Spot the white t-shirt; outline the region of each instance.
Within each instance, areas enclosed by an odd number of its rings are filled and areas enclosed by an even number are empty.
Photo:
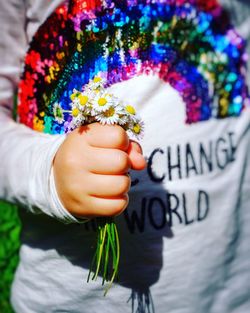
[[[0,14],[3,25],[3,47],[1,51],[0,86],[1,113],[0,118],[0,151],[1,167],[0,197],[17,202],[30,209],[20,208],[22,228],[20,259],[12,290],[12,303],[16,313],[71,312],[75,313],[96,312],[122,312],[191,313],[195,312],[246,313],[250,310],[250,266],[249,225],[250,221],[249,198],[250,187],[249,132],[250,110],[247,106],[239,116],[222,119],[211,118],[207,121],[186,124],[186,105],[178,92],[170,84],[162,82],[156,75],[141,75],[113,85],[109,89],[121,99],[125,98],[135,106],[145,123],[145,135],[141,142],[148,167],[142,172],[131,172],[133,183],[130,192],[130,202],[127,210],[116,219],[121,240],[121,257],[118,281],[104,298],[100,276],[96,282],[86,283],[89,268],[95,245],[95,225],[93,221],[81,224],[63,208],[57,196],[51,172],[51,161],[65,136],[59,135],[52,136],[35,132],[22,125],[12,122],[8,112],[12,105],[13,86],[17,85],[20,66],[26,47],[25,33],[20,34],[25,24],[29,41],[40,24],[62,1],[27,1],[25,8],[18,0],[0,5]],[[250,35],[245,32],[244,21],[249,5],[237,4],[236,16],[241,23],[239,29],[246,38]],[[233,9],[236,2],[226,2],[225,7]],[[241,14],[241,21],[237,14]]]

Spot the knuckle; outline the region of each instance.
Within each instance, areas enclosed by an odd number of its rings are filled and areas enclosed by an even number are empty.
[[[126,153],[122,151],[117,151],[117,165],[116,163],[117,171],[120,172],[127,172],[130,167],[130,163],[129,158],[127,154],[128,153]]]
[[[119,200],[119,205],[116,207],[118,207],[116,213],[115,211],[115,215],[118,215],[122,213],[126,208],[128,204],[129,199],[128,196],[124,196],[124,198]]]
[[[112,213],[111,215],[113,216],[117,216],[121,214],[126,208],[128,204],[128,196],[124,196],[124,197],[119,199],[119,200],[116,201],[116,206],[113,208]]]
[[[119,179],[116,186],[117,190],[117,194],[122,194],[120,195],[127,193],[129,190],[131,182],[130,177],[128,175],[124,175],[120,177],[119,178]]]
[[[119,126],[115,125],[117,126],[112,127],[112,139],[114,143],[115,146],[122,147],[126,148],[128,145],[128,137],[125,130],[120,126]]]

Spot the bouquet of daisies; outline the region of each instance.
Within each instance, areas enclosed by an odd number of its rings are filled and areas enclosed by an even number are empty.
[[[71,101],[71,110],[64,110],[59,103],[55,103],[53,113],[58,123],[65,123],[64,117],[65,113],[70,113],[71,117],[71,121],[68,128],[72,130],[80,126],[95,122],[99,122],[102,124],[116,124],[122,126],[128,133],[130,137],[137,139],[141,138],[143,131],[143,123],[136,113],[135,109],[132,105],[124,103],[113,94],[107,92],[105,88],[105,82],[101,77],[97,76],[84,87],[83,91],[79,91],[75,89],[70,97]],[[96,280],[98,275],[101,274],[103,278],[102,283],[109,282],[104,294],[105,295],[111,286],[116,277],[117,278],[120,254],[119,236],[114,218],[106,217],[108,218],[97,218],[97,244],[96,249],[89,272],[88,279]]]
[[[79,91],[75,89],[70,97],[71,99],[71,110],[64,110],[58,102],[54,106],[54,114],[55,118],[58,123],[64,123],[64,113],[70,113],[72,117],[69,128],[72,130],[80,126],[95,122],[99,122],[102,124],[116,124],[122,126],[127,131],[129,135],[137,139],[141,138],[143,131],[143,124],[137,114],[135,109],[132,105],[123,103],[122,101],[113,94],[107,92],[105,88],[105,82],[101,77],[97,76],[86,85],[85,84],[83,91]]]

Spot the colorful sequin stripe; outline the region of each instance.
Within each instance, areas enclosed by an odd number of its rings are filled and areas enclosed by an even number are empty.
[[[225,14],[216,1],[196,0],[187,1],[181,0],[150,0],[105,1],[101,4],[99,0],[93,1],[81,1],[77,0],[60,6],[39,29],[30,45],[25,61],[25,68],[19,87],[19,117],[21,122],[36,130],[54,134],[67,132],[73,116],[66,116],[65,123],[59,124],[55,119],[53,113],[54,107],[59,103],[64,110],[70,110],[70,96],[75,88],[79,90],[98,74],[107,80],[107,86],[130,79],[141,74],[156,75],[177,90],[186,104],[186,123],[193,123],[210,119],[211,117],[222,118],[239,115],[249,100],[246,84],[246,62],[245,43],[230,25]],[[94,2],[96,9],[92,9]]]

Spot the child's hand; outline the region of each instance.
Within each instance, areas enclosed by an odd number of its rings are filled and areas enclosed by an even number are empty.
[[[125,130],[121,127],[116,125],[112,126],[106,125],[104,126],[98,123],[94,123],[78,128],[69,134],[59,149],[54,160],[54,173],[56,186],[59,197],[66,209],[72,214],[78,217],[111,216],[119,215],[126,207],[128,202],[128,193],[130,186],[130,178],[127,173],[130,168],[137,170],[142,170],[146,164],[145,160],[142,155],[140,146],[137,143],[130,141]]]

